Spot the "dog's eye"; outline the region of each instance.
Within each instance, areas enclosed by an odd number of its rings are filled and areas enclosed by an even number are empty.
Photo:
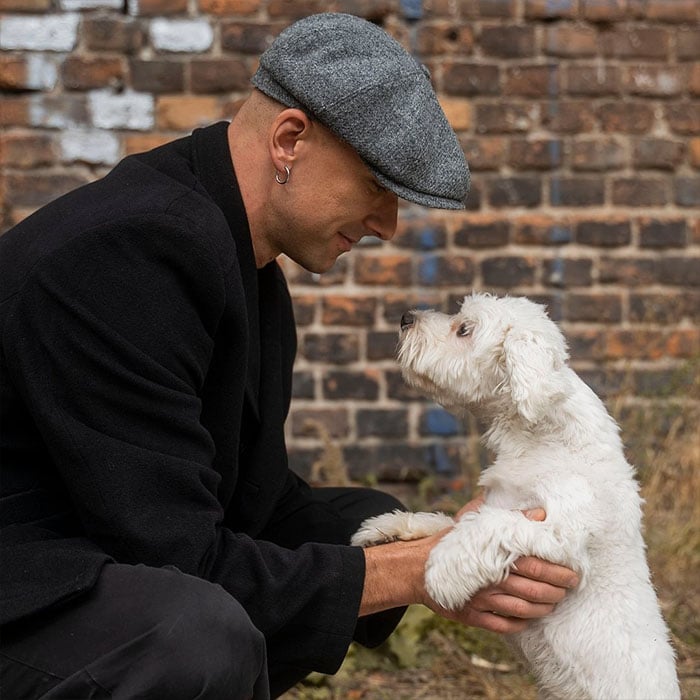
[[[457,335],[461,337],[467,337],[471,335],[473,331],[473,325],[465,323],[462,323],[457,330]]]

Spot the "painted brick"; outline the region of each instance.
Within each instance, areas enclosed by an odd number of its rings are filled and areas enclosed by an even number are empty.
[[[188,131],[198,126],[202,126],[217,120],[223,117],[221,105],[218,99],[212,96],[162,96],[157,99],[157,124],[160,129],[169,129],[183,131]]]
[[[76,11],[96,9],[112,9],[121,10],[123,5],[123,0],[58,0],[58,3],[61,10],[68,11]]]
[[[81,162],[92,164],[113,165],[117,163],[120,158],[120,140],[115,134],[103,131],[83,132],[71,130],[61,133],[59,141],[61,152],[61,159],[65,162]]]
[[[50,91],[56,86],[58,74],[56,58],[38,53],[37,54],[17,55],[19,54],[0,55],[0,89],[16,91],[32,90],[41,91]]]
[[[470,257],[453,254],[449,256],[437,255],[425,255],[416,261],[416,283],[422,286],[433,287],[446,287],[454,285],[460,285],[465,287],[471,284],[474,278],[475,270],[473,261]]]
[[[29,106],[29,123],[35,127],[58,129],[78,128],[87,126],[89,119],[84,95],[62,94],[40,94],[32,96]]]
[[[405,218],[399,218],[397,229],[397,234],[392,243],[401,248],[407,248],[419,251],[431,251],[445,248],[447,237],[447,233],[444,225],[438,222],[429,221],[421,219]]]
[[[213,28],[207,20],[197,19],[192,20],[186,19],[166,19],[156,18],[151,21],[149,32],[151,42],[154,48],[159,51],[182,53],[194,53],[207,51],[211,48],[213,41]]]
[[[77,40],[77,34],[80,17],[74,13],[59,15],[50,15],[42,17],[34,16],[14,16],[8,15],[0,18],[0,49],[7,50],[69,51],[75,47]]]
[[[543,262],[542,281],[544,285],[562,288],[589,286],[592,284],[592,261],[589,259],[580,259],[560,258],[548,259]]]
[[[533,19],[551,19],[572,18],[576,17],[578,0],[525,0],[525,17]]]
[[[466,433],[465,428],[465,422],[460,420],[451,413],[444,409],[439,407],[431,407],[423,410],[420,417],[419,424],[419,434],[425,436],[441,436],[445,437],[450,436],[464,435]]]
[[[671,66],[635,66],[627,69],[626,82],[626,87],[630,94],[657,97],[670,97],[681,93],[685,82],[678,68]]]
[[[88,93],[88,105],[92,124],[96,127],[102,129],[125,129],[145,131],[154,128],[154,100],[152,95],[133,91],[116,94],[108,90],[101,90]]]

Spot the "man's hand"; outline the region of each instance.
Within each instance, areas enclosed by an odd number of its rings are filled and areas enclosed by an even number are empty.
[[[522,557],[515,562],[514,570],[502,583],[488,587],[475,595],[463,609],[455,611],[444,610],[427,595],[424,586],[425,564],[430,551],[448,530],[430,537],[410,542],[398,542],[365,549],[367,565],[365,587],[360,612],[360,616],[411,603],[422,603],[441,616],[468,625],[506,634],[522,631],[531,619],[538,619],[552,612],[554,608],[578,582],[577,574],[570,569],[532,557]],[[457,515],[457,519],[467,511],[477,510],[483,502],[483,497],[478,497],[464,506]],[[543,521],[547,517],[543,509],[537,508],[524,514],[532,520]]]

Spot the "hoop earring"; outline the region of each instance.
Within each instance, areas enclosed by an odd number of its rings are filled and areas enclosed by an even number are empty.
[[[290,168],[286,165],[284,165],[285,174],[285,178],[283,179],[280,178],[279,172],[275,171],[275,180],[278,184],[282,185],[286,184],[289,180],[290,174]]]

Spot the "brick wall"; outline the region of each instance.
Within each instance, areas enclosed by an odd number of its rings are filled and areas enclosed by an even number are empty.
[[[126,154],[149,148],[211,121],[230,117],[246,90],[259,53],[291,20],[317,11],[340,10],[362,15],[384,26],[429,66],[446,113],[459,134],[474,174],[468,212],[431,212],[414,206],[402,209],[400,233],[390,245],[369,241],[320,278],[285,263],[295,298],[300,334],[294,405],[288,427],[292,464],[303,474],[340,454],[354,476],[393,480],[459,476],[481,457],[474,445],[477,426],[461,424],[439,408],[419,400],[403,386],[393,359],[399,317],[409,306],[428,305],[451,311],[471,288],[528,295],[546,303],[567,334],[577,370],[612,404],[619,392],[627,396],[622,415],[632,426],[642,418],[661,433],[678,414],[697,429],[697,365],[700,341],[700,3],[695,0],[125,0],[0,0],[0,58],[3,230],[64,191],[100,176]]]

